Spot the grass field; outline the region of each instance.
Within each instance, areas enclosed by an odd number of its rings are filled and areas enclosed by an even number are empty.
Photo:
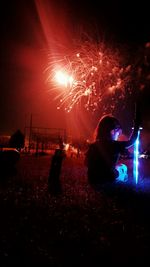
[[[63,162],[61,176],[62,193],[57,196],[51,195],[48,190],[48,177],[51,160],[51,156],[44,156],[36,157],[32,155],[21,155],[21,160],[17,163],[17,171],[7,177],[1,178],[0,191],[0,266],[43,266],[105,266],[108,264],[122,266],[127,266],[130,264],[145,266],[150,264],[149,256],[150,246],[150,199],[149,194],[150,190],[148,174],[150,176],[149,160],[142,161],[142,181],[140,181],[140,186],[119,186],[114,188],[106,186],[97,193],[88,185],[86,175],[86,169],[83,164],[83,158],[66,158]],[[128,163],[130,174],[132,174],[132,165],[130,161]]]

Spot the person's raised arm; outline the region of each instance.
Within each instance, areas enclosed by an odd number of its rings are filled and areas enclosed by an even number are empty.
[[[135,117],[134,122],[133,131],[128,141],[126,141],[126,148],[128,148],[133,145],[137,138],[139,129],[141,122],[140,107],[139,100],[137,103],[136,101],[135,108]]]

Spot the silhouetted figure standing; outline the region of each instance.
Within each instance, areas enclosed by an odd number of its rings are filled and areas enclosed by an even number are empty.
[[[60,194],[62,190],[61,187],[60,176],[62,163],[64,156],[64,151],[61,149],[56,149],[54,155],[52,157],[50,169],[49,173],[48,182],[48,189],[51,194],[56,195]]]

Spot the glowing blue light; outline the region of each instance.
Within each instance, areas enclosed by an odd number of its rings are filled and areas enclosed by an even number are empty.
[[[139,175],[139,167],[138,169],[139,165],[139,161],[138,163],[139,155],[139,144],[140,130],[142,129],[141,126],[138,132],[138,135],[136,141],[134,145],[134,153],[133,168],[133,176],[136,184],[138,183]]]

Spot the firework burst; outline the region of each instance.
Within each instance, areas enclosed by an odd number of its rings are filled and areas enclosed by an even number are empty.
[[[56,54],[50,56],[49,65],[47,69],[48,73],[47,81],[51,84],[51,88],[57,92],[57,96],[55,97],[59,102],[57,109],[64,107],[66,111],[70,112],[74,106],[81,106],[88,110],[94,111],[98,109],[103,100],[108,98],[115,99],[115,96],[120,99],[124,98],[130,79],[130,71],[131,67],[130,65],[124,66],[123,59],[122,55],[120,55],[117,49],[108,48],[102,43],[97,44],[90,40],[82,42],[76,44],[75,48],[70,52],[65,53],[65,55]]]

